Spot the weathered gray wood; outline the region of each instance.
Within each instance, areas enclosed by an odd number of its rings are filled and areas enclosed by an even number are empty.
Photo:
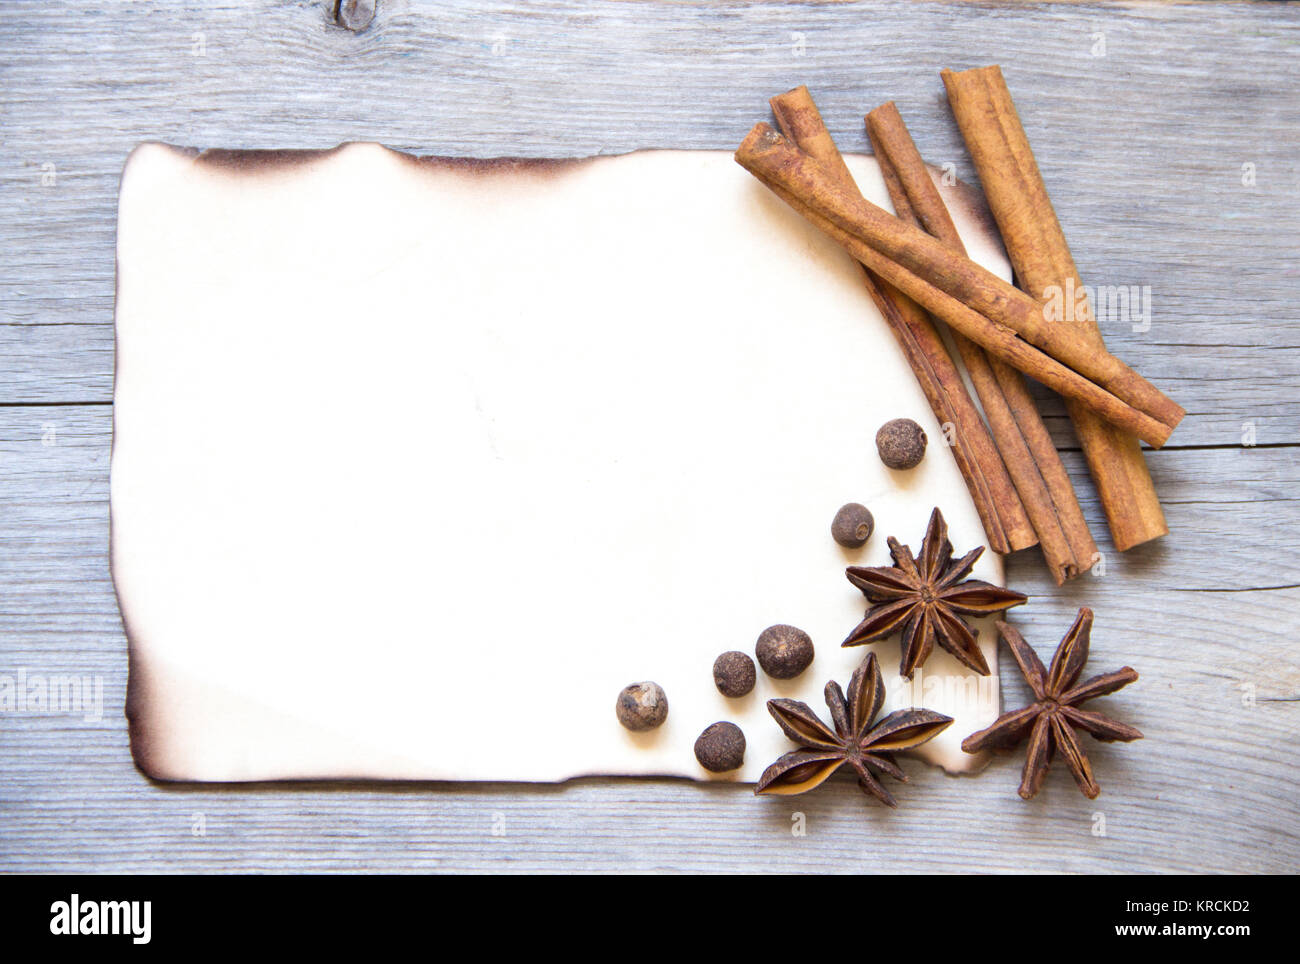
[[[0,870],[381,869],[1294,870],[1300,860],[1296,729],[1300,666],[1294,655],[1300,580],[1300,488],[1294,446],[1300,423],[1300,283],[1292,266],[1300,224],[1300,99],[1296,93],[1300,8],[1280,5],[1015,5],[917,3],[701,5],[554,0],[521,6],[381,0],[374,25],[357,35],[327,25],[323,2],[278,0],[81,3],[0,4],[0,558],[0,672],[86,673],[104,680],[104,719],[0,715]],[[775,92],[807,82],[845,149],[862,149],[861,112],[895,98],[929,159],[972,173],[942,97],[937,70],[1003,62],[1084,277],[1098,283],[1152,286],[1153,322],[1145,333],[1121,321],[1104,325],[1112,348],[1190,409],[1170,448],[1150,457],[1174,535],[1107,561],[1105,573],[1055,590],[1031,553],[1009,562],[1008,580],[1035,598],[1016,618],[1041,651],[1050,650],[1078,604],[1098,610],[1094,660],[1100,670],[1131,662],[1144,678],[1110,704],[1149,739],[1096,752],[1103,797],[1085,802],[1062,772],[1033,804],[1015,798],[1018,764],[1002,760],[980,779],[954,779],[916,767],[897,814],[863,805],[850,784],[792,801],[756,800],[744,790],[657,781],[580,781],[566,786],[293,786],[189,789],[152,786],[131,767],[121,718],[126,649],[107,571],[107,479],[111,411],[113,252],[117,179],[128,150],[143,139],[222,147],[320,147],[367,138],[421,154],[573,156],[650,147],[733,148]],[[1089,517],[1103,533],[1095,498],[1075,453],[1067,455]],[[1052,399],[1048,416],[1063,448],[1074,442]],[[808,836],[790,836],[791,811],[807,814]],[[1007,666],[1008,700],[1023,691]],[[1104,814],[1106,837],[1093,836],[1094,814]],[[1249,422],[1261,447],[1240,446]]]
[[[1056,591],[1030,553],[1009,562],[1008,580],[1034,597],[1015,617],[1030,640],[1048,653],[1080,603],[1097,607],[1093,664],[1099,671],[1130,663],[1143,674],[1139,683],[1109,701],[1116,715],[1144,730],[1148,739],[1128,746],[1097,747],[1094,756],[1104,795],[1096,802],[1084,801],[1065,772],[1053,773],[1041,798],[1026,804],[1015,796],[1020,761],[1008,757],[977,778],[954,778],[914,765],[897,814],[864,803],[850,781],[799,799],[756,799],[745,789],[665,781],[585,780],[562,786],[456,785],[333,785],[214,788],[153,786],[132,769],[122,720],[126,652],[106,567],[107,465],[111,410],[105,406],[0,410],[0,554],[2,673],[96,674],[105,684],[104,718],[8,716],[0,726],[0,869],[340,869],[857,870],[1294,871],[1300,852],[1294,805],[1300,752],[1294,739],[1300,671],[1294,656],[1294,619],[1283,615],[1300,603],[1300,475],[1291,449],[1168,451],[1152,457],[1177,537],[1108,561],[1106,574]],[[1002,675],[1009,702],[1025,693],[1008,659]],[[791,813],[807,815],[807,837],[791,836]],[[206,837],[191,836],[196,813],[204,817]],[[1097,813],[1104,816],[1106,837],[1092,836]],[[505,836],[492,835],[500,813]]]
[[[150,3],[4,5],[5,138],[0,155],[8,202],[1,228],[0,401],[106,400],[111,390],[112,246],[117,179],[125,154],[142,139],[225,147],[326,147],[347,139],[374,139],[418,153],[576,155],[651,147],[733,148],[776,90],[807,81],[845,149],[865,149],[859,115],[882,99],[896,98],[929,159],[972,172],[943,99],[937,70],[1002,61],[1085,278],[1100,284],[1151,285],[1152,330],[1138,334],[1122,321],[1105,325],[1113,349],[1190,409],[1174,444],[1233,444],[1252,420],[1262,440],[1285,441],[1300,435],[1300,352],[1295,351],[1294,275],[1284,270],[1300,232],[1300,210],[1280,201],[1300,189],[1300,103],[1294,95],[1300,12],[1286,5],[1142,5],[1124,8],[1066,4],[1001,9],[966,3],[758,4],[749,7],[565,2],[499,8],[391,0],[361,35],[327,25],[323,2]],[[1243,185],[1243,164],[1254,164],[1254,186]]]

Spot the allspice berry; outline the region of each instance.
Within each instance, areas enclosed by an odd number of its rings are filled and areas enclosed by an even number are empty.
[[[697,739],[694,746],[694,753],[700,765],[710,772],[719,773],[735,770],[743,764],[746,745],[745,737],[740,728],[733,723],[725,721],[719,721],[706,728]]]
[[[665,692],[657,683],[646,681],[628,685],[619,694],[616,705],[616,714],[619,721],[626,729],[636,732],[647,731],[658,727],[666,720],[668,713],[668,703]]]
[[[716,687],[725,696],[733,698],[743,697],[752,691],[756,682],[756,670],[754,662],[747,654],[737,651],[729,651],[720,655],[713,665],[713,675]]]
[[[796,678],[812,663],[814,656],[813,643],[809,635],[793,626],[778,624],[765,629],[757,640],[756,653],[759,664],[768,675],[776,679],[786,680]]]
[[[831,531],[834,539],[838,544],[846,548],[859,548],[866,543],[874,529],[874,520],[870,511],[863,505],[856,503],[848,503],[841,507],[836,514],[832,523]]]
[[[883,463],[891,469],[904,470],[913,468],[920,463],[924,456],[927,443],[927,437],[921,427],[912,419],[894,419],[885,423],[879,430],[876,436],[876,443],[879,455]]]

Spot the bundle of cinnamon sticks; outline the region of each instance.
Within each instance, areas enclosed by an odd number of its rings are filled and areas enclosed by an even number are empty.
[[[1122,551],[1168,532],[1138,441],[1161,447],[1185,411],[1107,351],[1087,300],[1074,303],[1071,321],[1059,320],[1047,309],[1052,292],[1084,290],[998,66],[942,75],[949,99],[1015,271],[1019,289],[970,260],[941,195],[892,102],[866,114],[866,126],[895,214],[863,198],[806,88],[796,88],[770,101],[781,133],[764,123],[756,124],[735,154],[739,163],[854,256],[863,265],[865,287],[892,329],[937,418],[951,436],[952,449],[994,550],[1005,553],[1039,544],[1057,584],[1090,568],[1100,557],[1070,481],[1024,380],[1027,375],[1063,395],[1082,444],[1117,549]],[[940,331],[945,325],[980,403],[976,407]]]

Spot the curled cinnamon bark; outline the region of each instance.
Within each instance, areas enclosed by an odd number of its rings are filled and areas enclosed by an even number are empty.
[[[959,331],[1030,376],[1093,409],[1108,420],[1156,446],[1162,445],[1185,412],[1132,369],[1104,351],[1097,353],[1076,340],[1069,328],[1046,321],[1038,302],[925,233],[877,207],[839,184],[833,172],[762,122],[753,129],[736,152],[737,161],[849,251],[859,261]]]
[[[1091,567],[1098,552],[1067,473],[1022,376],[958,332],[952,337],[977,393],[1005,465],[1036,532],[1046,561],[1058,585]],[[917,225],[964,256],[967,252],[943,200],[895,105],[891,101],[866,115],[867,131],[899,217]]]
[[[1076,267],[999,66],[957,72],[943,71],[941,75],[957,122],[969,150],[1021,286],[1038,298],[1050,289],[1084,291]],[[1108,423],[1076,400],[1067,399],[1067,408],[1079,436],[1115,543],[1120,552],[1169,532],[1145,460],[1134,435]],[[1106,350],[1091,307],[1084,302],[1080,318],[1071,324],[1083,342],[1097,352]]]
[[[1038,539],[1016,489],[944,343],[925,310],[864,266],[864,283],[870,295],[890,327],[940,424],[952,426],[951,448],[985,530],[990,547],[1001,554],[1035,545]],[[800,149],[823,162],[846,185],[858,190],[806,87],[799,87],[771,99],[771,107],[781,129]]]

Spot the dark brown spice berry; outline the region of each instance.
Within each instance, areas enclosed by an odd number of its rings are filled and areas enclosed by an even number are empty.
[[[831,529],[834,540],[845,548],[860,548],[870,537],[874,529],[874,520],[870,511],[863,505],[856,503],[848,503],[840,508],[834,518]]]
[[[881,427],[876,436],[876,443],[879,455],[883,463],[891,469],[904,470],[913,468],[920,463],[925,454],[927,439],[925,433],[917,423],[910,419],[894,419],[887,422]]]
[[[775,625],[764,630],[757,640],[756,653],[760,665],[769,676],[781,680],[793,679],[807,669],[814,659],[813,642],[806,632],[789,625]]]
[[[753,661],[747,654],[737,651],[730,651],[722,654],[716,659],[713,668],[713,677],[718,690],[725,696],[733,698],[743,697],[752,691],[756,682],[756,669]]]
[[[629,730],[639,732],[657,728],[666,720],[668,713],[668,703],[665,692],[657,683],[647,681],[631,684],[620,691],[616,705],[616,714],[620,723]]]
[[[713,724],[704,730],[695,742],[694,753],[700,765],[710,772],[720,773],[735,770],[743,764],[746,745],[744,734],[738,726],[731,722],[721,721]]]

